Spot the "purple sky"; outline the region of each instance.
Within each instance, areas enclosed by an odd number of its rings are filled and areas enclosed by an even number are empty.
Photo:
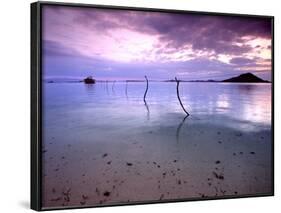
[[[200,79],[204,80],[211,79],[220,80],[247,72],[251,72],[267,80],[271,80],[271,19],[261,18],[232,17],[189,14],[182,14],[102,9],[60,6],[50,6],[44,5],[43,10],[43,70],[45,78],[81,78],[91,75],[98,79],[142,79],[145,74],[151,79],[171,79],[176,76],[181,79],[191,80]]]

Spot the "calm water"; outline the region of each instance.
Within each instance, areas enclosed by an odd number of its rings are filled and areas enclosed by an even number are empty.
[[[126,83],[107,83],[99,83],[95,85],[86,85],[79,83],[55,83],[53,84],[45,84],[44,108],[46,125],[54,123],[58,126],[69,126],[66,128],[75,128],[76,131],[83,132],[86,128],[90,128],[94,126],[102,127],[104,125],[117,125],[121,128],[137,128],[141,125],[151,125],[164,124],[168,122],[175,122],[175,124],[185,115],[180,106],[176,94],[176,87],[175,83],[150,83],[148,93],[146,99],[147,103],[147,107],[144,105],[143,98],[145,87],[145,83],[128,83],[126,95]],[[220,118],[225,125],[230,125],[234,128],[245,130],[245,125],[251,130],[260,130],[255,127],[268,127],[271,123],[271,84],[242,84],[220,83],[180,83],[180,96],[186,108],[190,113],[193,116],[203,119],[207,122],[221,122]],[[212,116],[216,116],[217,120],[213,120]],[[69,125],[74,122],[76,124]]]
[[[45,207],[65,205],[92,205],[136,201],[172,199],[211,196],[242,195],[261,193],[268,193],[271,189],[271,84],[197,83],[180,83],[180,96],[190,116],[184,120],[185,115],[179,104],[176,94],[176,83],[150,83],[145,105],[143,101],[143,96],[145,89],[145,83],[114,83],[110,82],[91,85],[85,85],[81,83],[44,83],[44,112],[43,120],[44,133],[44,203]],[[71,190],[71,199],[65,198],[65,191]],[[215,161],[220,165],[214,166]]]

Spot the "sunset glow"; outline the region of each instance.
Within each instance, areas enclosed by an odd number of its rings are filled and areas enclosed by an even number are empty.
[[[92,75],[99,79],[115,78],[120,79],[136,79],[143,78],[143,75],[148,75],[154,79],[168,79],[177,74],[180,78],[193,79],[207,78],[212,79],[221,79],[247,72],[252,72],[267,80],[271,80],[271,30],[270,19],[262,18],[238,17],[227,17],[204,15],[163,13],[157,12],[129,11],[102,9],[46,6],[43,10],[43,16],[49,17],[43,21],[44,66],[47,77],[63,76],[68,77],[77,77]]]

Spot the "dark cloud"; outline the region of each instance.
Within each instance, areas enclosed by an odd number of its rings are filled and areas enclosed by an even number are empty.
[[[159,32],[163,41],[166,41],[171,46],[178,48],[182,47],[186,44],[191,44],[194,50],[214,51],[216,55],[220,53],[227,54],[241,54],[250,51],[251,47],[248,45],[237,45],[236,42],[243,42],[240,38],[247,36],[259,37],[264,38],[269,38],[271,35],[270,24],[270,20],[259,20],[251,18],[234,18],[210,16],[190,17],[190,15],[180,15],[180,18],[171,17],[169,26],[165,25],[165,31],[161,30]],[[159,25],[161,25],[161,21]]]
[[[192,44],[194,49],[215,51],[215,53],[238,54],[249,51],[252,47],[244,45],[239,46],[232,43],[241,42],[241,37],[248,36],[267,38],[271,38],[271,24],[270,19],[262,18],[228,17],[188,14],[151,13],[149,12],[131,12],[104,10],[100,12],[98,10],[92,12],[84,13],[77,19],[88,25],[92,25],[96,28],[110,29],[115,28],[127,28],[143,32],[159,35],[162,41],[166,42],[170,47],[179,48],[183,47],[186,44]]]
[[[249,51],[252,47],[245,45],[241,46],[235,45],[235,42],[242,42],[241,38],[245,36],[249,36],[265,38],[271,38],[271,20],[268,18],[244,17],[236,16],[223,16],[175,13],[153,12],[104,9],[82,8],[65,8],[58,7],[58,12],[62,13],[63,9],[65,12],[69,11],[75,14],[73,22],[78,24],[90,28],[88,29],[99,30],[105,33],[109,30],[120,28],[125,28],[146,33],[159,35],[162,41],[167,43],[168,47],[180,48],[187,44],[192,44],[193,48],[197,50],[204,50],[213,51],[217,54],[221,53],[228,54],[240,54]]]

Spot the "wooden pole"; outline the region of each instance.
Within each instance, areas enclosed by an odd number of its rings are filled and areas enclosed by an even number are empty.
[[[146,89],[144,95],[143,100],[145,103],[146,105],[146,100],[145,100],[148,89],[148,81],[147,76],[145,76],[146,82]]]
[[[187,115],[188,117],[189,115],[189,114],[184,107],[181,101],[179,94],[179,85],[180,81],[175,77],[175,81],[177,82],[177,96],[180,104],[182,108]]]
[[[126,97],[128,97],[127,93],[128,85],[128,80],[126,80],[126,84],[125,91]]]

